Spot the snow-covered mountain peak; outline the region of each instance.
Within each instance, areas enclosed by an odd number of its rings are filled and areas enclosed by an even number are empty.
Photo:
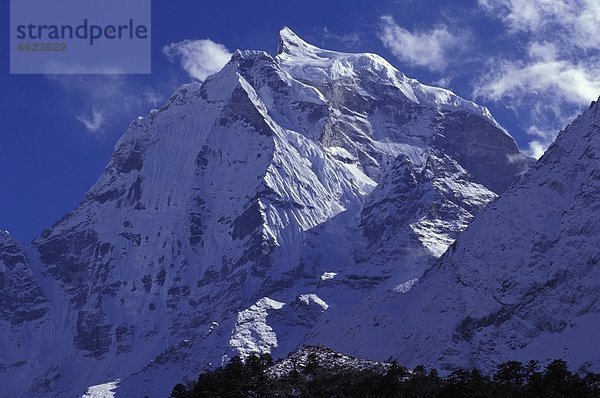
[[[315,54],[319,49],[303,40],[287,26],[281,29],[279,33],[279,42],[277,52],[277,54],[282,56],[309,57]]]
[[[297,35],[290,28],[284,27],[280,33],[280,41],[277,59],[285,70],[289,72],[291,76],[301,81],[308,81],[322,85],[326,85],[337,80],[347,80],[346,85],[348,89],[357,88],[359,93],[364,92],[365,88],[359,82],[357,87],[356,81],[372,81],[379,84],[391,85],[401,92],[408,100],[427,107],[456,111],[461,110],[485,119],[489,121],[508,135],[507,131],[501,128],[499,124],[492,116],[488,109],[472,102],[459,97],[450,90],[421,84],[416,80],[407,77],[381,56],[370,53],[347,53],[322,49],[306,42]]]
[[[318,49],[284,28],[281,35],[280,53],[274,57],[262,51],[237,51],[221,70],[200,83],[181,86],[163,107],[135,120],[118,143],[104,172],[79,205],[32,244],[29,257],[19,255],[16,280],[42,280],[29,309],[35,312],[48,295],[42,329],[28,336],[32,342],[42,340],[56,348],[52,357],[42,355],[40,347],[20,348],[0,365],[9,368],[11,358],[36,357],[19,369],[0,373],[2,383],[17,373],[34,380],[31,389],[39,393],[85,390],[76,368],[86,365],[88,384],[101,384],[124,378],[118,389],[124,395],[143,384],[153,396],[166,378],[183,377],[222,362],[224,356],[260,348],[282,356],[293,350],[322,315],[353,303],[385,281],[411,286],[430,260],[440,255],[480,208],[507,188],[524,167],[508,159],[520,154],[514,141],[478,106],[442,89],[430,88],[406,77],[381,57],[371,54],[350,54]],[[16,289],[7,289],[5,297],[20,297]],[[19,393],[19,383],[6,387]],[[34,272],[27,272],[30,258]]]

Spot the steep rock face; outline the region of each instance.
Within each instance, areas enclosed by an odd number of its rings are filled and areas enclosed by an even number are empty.
[[[0,231],[0,376],[19,374],[29,363],[28,350],[37,343],[31,340],[31,336],[43,329],[45,319],[49,311],[49,302],[45,293],[33,274],[28,256],[23,248],[13,238],[7,231]]]
[[[199,370],[220,365],[228,356],[259,350],[284,355],[300,343],[308,331],[331,309],[341,311],[381,284],[399,283],[419,276],[428,261],[440,255],[476,212],[510,184],[526,165],[511,137],[498,125],[486,109],[442,89],[426,86],[406,77],[376,54],[340,54],[308,45],[287,28],[280,33],[280,52],[274,57],[262,51],[238,51],[219,73],[179,89],[163,107],[135,120],[117,144],[107,169],[78,206],[33,242],[35,269],[50,293],[44,342],[54,348],[51,356],[38,346],[27,352],[35,359],[22,374],[34,381],[26,393],[7,376],[2,380],[15,395],[82,394],[89,385],[110,383],[120,396],[141,392],[166,395],[172,380],[196,376]],[[424,260],[417,264],[408,257],[396,258],[406,243]],[[386,197],[401,194],[407,201]]]
[[[383,292],[363,302],[338,322],[335,331],[322,324],[315,328],[311,339],[351,353],[364,353],[378,359],[392,355],[406,365],[424,364],[448,370],[455,366],[475,366],[481,369],[491,369],[495,364],[511,359],[523,360],[536,359],[544,361],[561,357],[579,371],[600,369],[599,355],[596,342],[600,326],[599,287],[600,203],[600,106],[593,102],[588,110],[562,131],[546,153],[524,177],[477,217],[442,259],[411,289],[393,293]]]
[[[447,155],[430,155],[422,169],[415,168],[407,157],[399,157],[392,166],[391,170],[372,194],[362,210],[360,224],[363,235],[367,242],[369,257],[375,256],[383,264],[407,256],[401,252],[421,249],[428,252],[413,253],[415,257],[430,255],[437,257],[443,254],[459,232],[466,228],[472,218],[476,214],[489,202],[496,198],[495,194],[480,184],[472,182],[471,178],[459,164]]]
[[[33,276],[26,253],[7,231],[0,231],[0,319],[16,326],[42,318],[48,312],[48,301],[43,290]]]

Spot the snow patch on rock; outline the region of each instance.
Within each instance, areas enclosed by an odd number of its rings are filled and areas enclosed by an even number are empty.
[[[116,389],[117,389],[121,379],[117,379],[110,382],[92,386],[88,387],[86,393],[83,394],[81,398],[114,398]]]
[[[237,321],[230,339],[229,344],[232,350],[242,356],[246,356],[252,353],[262,353],[269,352],[277,347],[277,337],[273,330],[266,322],[269,311],[281,309],[286,303],[275,301],[265,296],[249,308],[239,313],[237,317]]]

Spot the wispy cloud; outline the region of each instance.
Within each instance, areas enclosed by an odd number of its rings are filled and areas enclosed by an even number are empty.
[[[464,51],[469,41],[469,35],[463,31],[453,30],[443,24],[437,25],[428,30],[416,31],[412,32],[396,23],[391,16],[382,16],[381,21],[381,29],[379,33],[379,37],[383,44],[398,58],[409,65],[423,67],[433,71],[440,71],[445,69],[453,57]]]
[[[64,99],[70,104],[65,107],[87,132],[102,140],[110,129],[116,126],[122,126],[137,115],[147,113],[149,108],[159,106],[182,83],[177,77],[173,76],[151,83],[125,75],[115,74],[100,75],[68,74],[46,76],[67,94]],[[202,80],[207,76],[219,70],[229,59],[231,55],[225,47],[209,40],[187,40],[166,46],[163,51],[172,61],[179,60],[183,68],[195,79]],[[55,72],[67,73],[81,73],[77,68],[67,70],[61,69],[61,65],[55,64]]]
[[[80,122],[87,132],[92,133],[98,138],[102,138],[105,132],[118,122],[126,122],[137,115],[146,113],[149,109],[163,102],[178,84],[167,80],[156,86],[151,86],[139,82],[125,75],[46,75],[49,79],[67,94],[64,98],[69,103],[66,107],[74,118]]]
[[[92,116],[80,115],[75,118],[80,121],[86,128],[89,132],[94,133],[101,127],[104,121],[105,117],[103,113],[93,109],[91,115]]]
[[[201,40],[186,40],[168,45],[163,48],[163,52],[172,62],[179,61],[183,69],[193,78],[202,81],[208,76],[217,72],[228,62],[232,55],[225,46],[207,39]]]
[[[356,46],[361,44],[361,40],[360,36],[357,32],[353,32],[344,34],[337,34],[330,31],[327,27],[323,27],[323,39],[332,39],[339,42],[343,43],[349,46]]]
[[[481,8],[491,16],[499,18],[505,24],[509,35],[515,38],[514,43],[521,46],[516,53],[520,54],[521,58],[498,58],[491,60],[486,74],[480,76],[474,91],[476,97],[498,102],[502,101],[514,109],[520,109],[529,124],[526,129],[532,137],[529,147],[529,154],[538,158],[554,139],[557,131],[569,122],[577,112],[600,94],[600,2],[593,0],[554,1],[540,0],[478,0]]]
[[[551,35],[554,40],[570,44],[570,47],[597,49],[600,45],[600,3],[596,0],[556,0],[552,1],[546,0],[478,0],[479,5],[487,12],[500,18],[505,23],[512,33],[524,32],[529,33]]]

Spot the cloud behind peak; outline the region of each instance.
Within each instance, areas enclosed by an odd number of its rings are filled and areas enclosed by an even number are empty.
[[[186,40],[179,42],[169,44],[163,47],[163,53],[168,57],[171,62],[179,61],[182,68],[193,78],[202,81],[208,76],[217,72],[228,62],[232,54],[224,45],[215,42],[209,39],[201,39],[199,40]]]

